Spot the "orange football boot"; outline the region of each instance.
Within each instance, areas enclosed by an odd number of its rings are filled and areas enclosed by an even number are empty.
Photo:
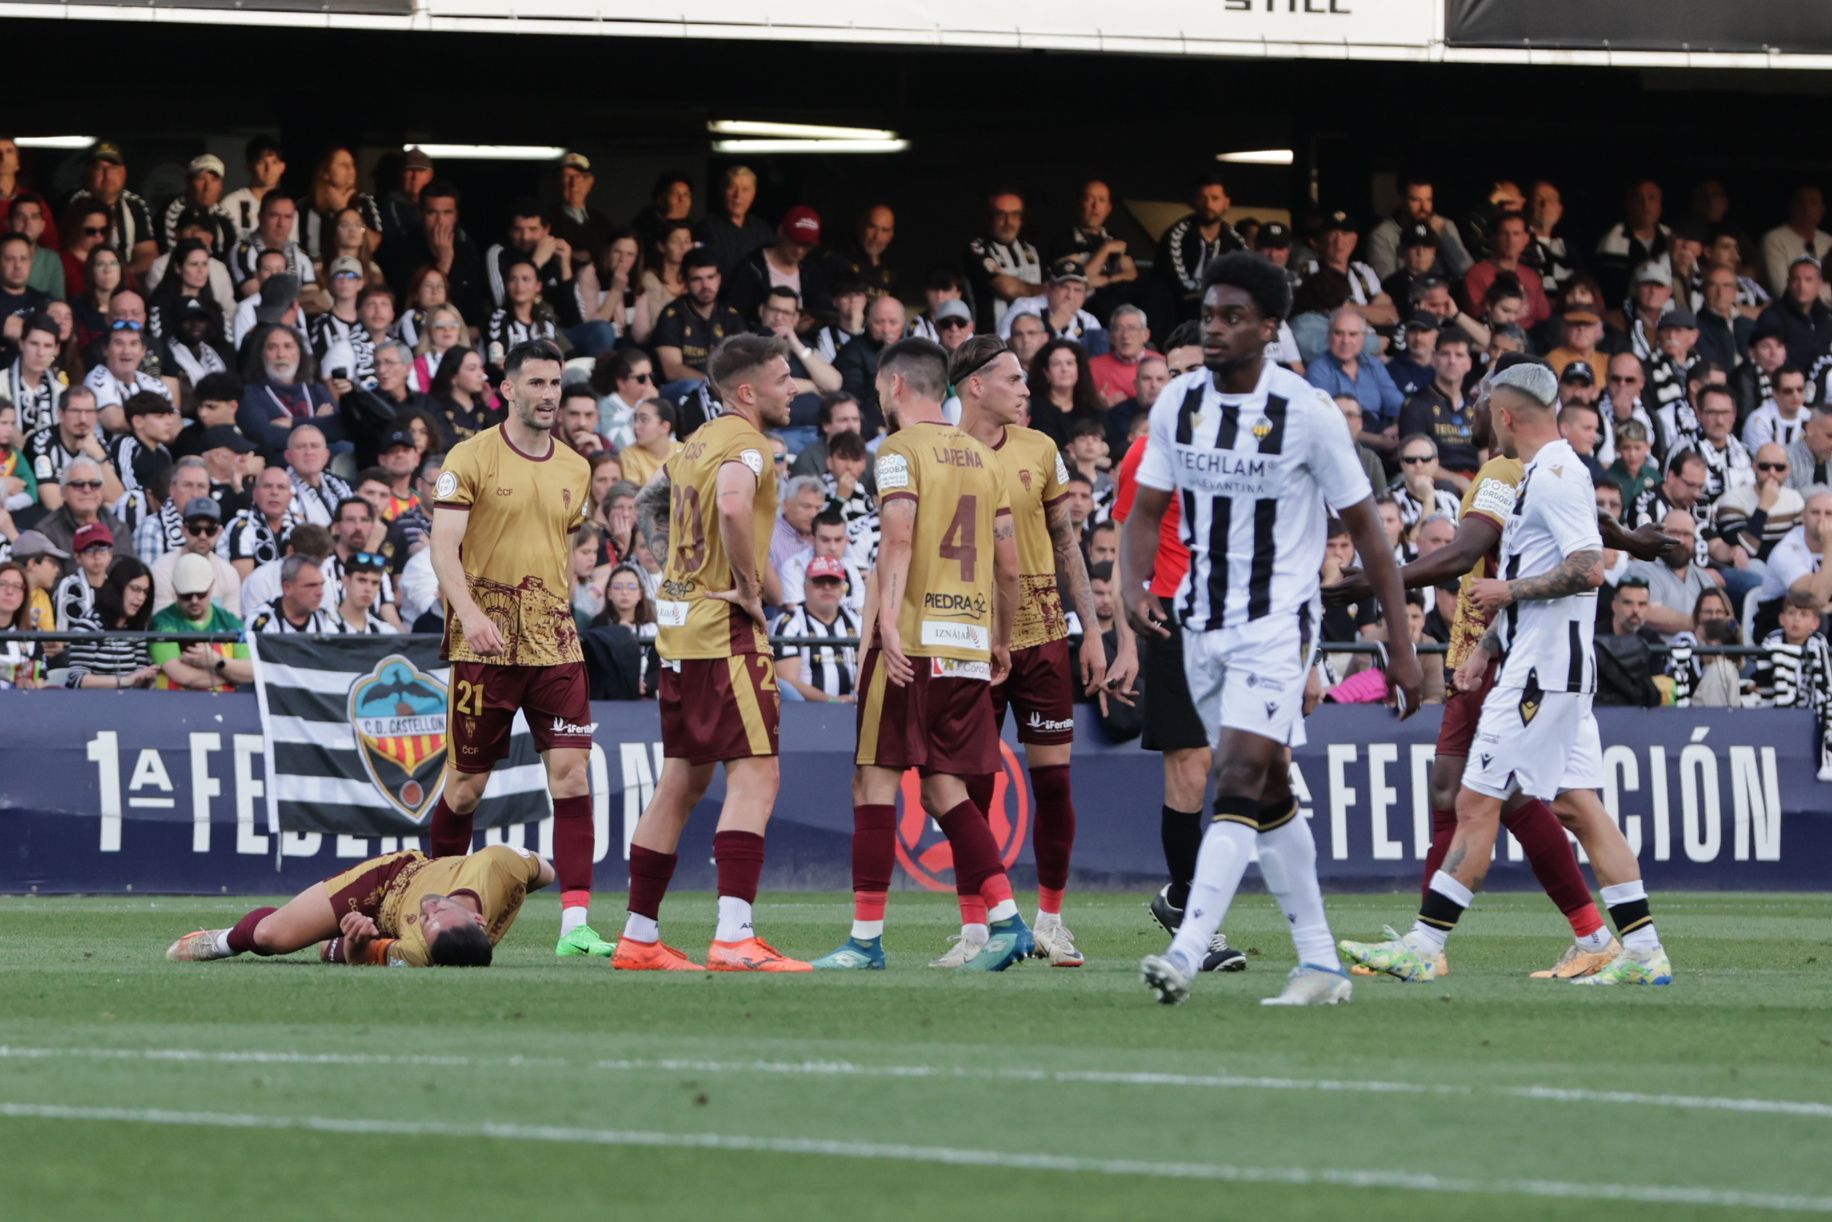
[[[704,971],[706,966],[691,962],[683,952],[660,941],[644,942],[620,935],[612,960],[612,969],[636,971]]]
[[[713,941],[708,954],[707,969],[717,971],[808,972],[813,970],[811,964],[786,957],[758,937],[753,937],[734,942]]]

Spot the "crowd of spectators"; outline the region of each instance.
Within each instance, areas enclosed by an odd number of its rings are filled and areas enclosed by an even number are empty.
[[[887,427],[873,382],[883,348],[912,333],[954,349],[977,332],[1002,336],[1029,370],[1030,422],[1060,446],[1092,573],[1111,593],[1115,476],[1164,384],[1201,363],[1197,291],[1208,260],[1244,248],[1285,269],[1295,300],[1272,352],[1340,405],[1401,559],[1427,554],[1454,538],[1462,493],[1485,458],[1471,420],[1474,384],[1507,351],[1541,355],[1560,375],[1560,429],[1590,464],[1599,502],[1631,527],[1654,522],[1691,545],[1669,564],[1607,556],[1598,625],[1623,664],[1608,696],[1639,702],[1828,704],[1827,649],[1819,628],[1832,582],[1832,296],[1819,261],[1832,250],[1817,186],[1737,212],[1722,182],[1697,183],[1688,209],[1670,208],[1657,182],[1632,183],[1617,216],[1566,217],[1557,184],[1506,182],[1444,211],[1431,181],[1406,179],[1393,214],[1258,221],[1239,212],[1217,176],[1192,183],[1188,211],[1147,251],[1114,236],[1111,187],[1083,182],[1072,215],[1033,217],[1017,191],[991,191],[979,233],[959,235],[959,259],[923,269],[901,263],[894,210],[879,203],[838,224],[809,201],[760,199],[754,172],[727,168],[703,201],[691,177],[664,174],[643,211],[623,224],[594,204],[594,164],[576,151],[560,159],[556,199],[516,201],[503,217],[475,217],[425,152],[408,150],[395,180],[365,188],[349,149],[320,152],[304,194],[287,194],[288,153],[272,140],[250,140],[232,192],[220,158],[196,156],[178,198],[150,202],[133,192],[123,149],[105,140],[91,150],[85,185],[65,200],[39,194],[14,142],[0,138],[0,627],[94,633],[95,644],[0,646],[0,683],[226,690],[249,681],[246,645],[145,646],[110,631],[381,633],[441,628],[426,509],[447,448],[498,421],[500,362],[517,342],[550,338],[570,355],[558,436],[592,461],[591,525],[576,541],[572,598],[601,695],[651,695],[658,546],[637,521],[636,492],[719,405],[706,360],[724,336],[757,330],[789,341],[799,396],[772,443],[783,493],[766,582],[787,699],[851,701],[860,613],[878,536],[871,458]],[[1403,629],[1417,641],[1447,638],[1454,592],[1420,595]],[[1324,639],[1337,645],[1388,633],[1372,607],[1331,608]],[[1363,699],[1365,661],[1335,650],[1334,697]],[[1762,662],[1721,660],[1699,644],[1764,644]],[[1357,563],[1345,532],[1332,539],[1324,575]]]

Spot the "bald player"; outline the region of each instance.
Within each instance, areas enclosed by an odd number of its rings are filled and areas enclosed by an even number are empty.
[[[249,952],[264,957],[283,955],[320,943],[325,962],[391,966],[490,966],[494,948],[511,926],[528,891],[548,886],[556,876],[551,864],[519,847],[497,844],[465,857],[430,858],[417,851],[392,852],[366,861],[309,888],[280,908],[260,907],[249,912],[231,928],[193,931],[171,944],[165,955],[171,961],[211,961]]]
[[[755,935],[752,913],[764,858],[764,834],[779,790],[779,693],[762,605],[762,578],[776,516],[778,492],[771,447],[759,429],[784,427],[796,389],[782,340],[746,334],[724,339],[708,360],[707,375],[719,392],[725,412],[693,433],[644,490],[641,507],[653,527],[667,497],[667,559],[657,599],[663,769],[653,797],[632,835],[628,916],[612,962],[620,970],[808,971],[807,963],[784,956]],[[718,889],[718,926],[703,968],[660,939],[659,909],[678,861],[677,847],[690,813],[704,795],[718,766],[726,768],[726,793],[713,843]]]
[[[969,795],[966,780],[997,771],[1000,756],[989,688],[1010,674],[1012,621],[1020,601],[1018,552],[1010,503],[996,456],[973,437],[945,421],[941,406],[948,393],[948,353],[930,341],[912,337],[887,348],[880,361],[875,390],[896,431],[881,445],[876,462],[882,536],[865,616],[868,636],[858,686],[853,855],[855,915],[849,940],[814,964],[818,969],[879,970],[885,966],[882,937],[886,900],[895,860],[897,795],[904,770],[920,769],[922,804],[950,842],[958,894],[983,898],[988,910],[989,938],[964,970],[1000,972],[1032,952],[1036,942],[1019,913],[986,816]]]

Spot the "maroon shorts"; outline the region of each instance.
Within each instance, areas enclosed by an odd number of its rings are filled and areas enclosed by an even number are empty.
[[[1454,682],[1449,684],[1435,752],[1438,757],[1467,758],[1480,718],[1483,702],[1494,685],[1499,670],[1500,659],[1493,659],[1485,673],[1482,686],[1476,691],[1466,693],[1455,690]]]
[[[761,654],[743,654],[725,658],[680,660],[663,664],[658,688],[664,756],[698,766],[751,757],[773,757],[779,755],[780,694],[771,657]]]
[[[924,772],[966,777],[995,773],[1001,766],[998,729],[992,718],[988,663],[966,663],[916,656],[909,657],[915,671],[912,681],[901,687],[889,682],[880,653],[875,647],[866,654],[859,673],[856,764],[901,769],[916,767]],[[982,677],[969,677],[976,669]]]
[[[536,746],[541,753],[554,748],[590,749],[593,741],[587,676],[583,662],[537,667],[453,661],[447,727],[451,767],[462,773],[488,772],[508,754],[512,724],[517,710],[524,712]]]
[[[990,689],[994,728],[1002,728],[1008,706],[1015,711],[1018,741],[1043,745],[1066,744],[1073,742],[1075,682],[1068,639],[1064,638],[1011,652],[1011,673],[1005,682]]]
[[[417,872],[418,868],[429,860],[423,853],[416,851],[400,851],[362,862],[324,881],[334,913],[339,921],[346,912],[358,912],[379,920],[384,899],[404,873]]]

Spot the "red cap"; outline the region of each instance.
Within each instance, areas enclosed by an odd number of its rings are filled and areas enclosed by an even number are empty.
[[[794,241],[817,246],[821,241],[821,221],[817,212],[808,206],[798,205],[788,210],[782,219],[781,228],[784,235]]]
[[[846,582],[847,576],[844,567],[838,559],[823,556],[811,560],[806,571],[805,578],[809,581],[826,578]]]
[[[73,536],[72,552],[79,553],[92,546],[99,544],[112,548],[115,542],[112,532],[106,524],[96,522],[78,528]]]

